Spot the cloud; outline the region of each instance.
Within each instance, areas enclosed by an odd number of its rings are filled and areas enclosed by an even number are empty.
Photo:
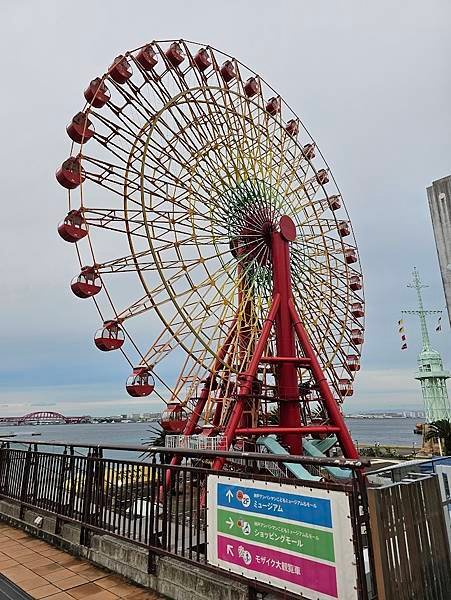
[[[130,6],[124,26],[122,1],[110,0],[107,11],[104,3],[79,0],[76,10],[69,11],[67,2],[44,0],[37,7],[31,2],[5,2],[3,8],[0,43],[3,56],[14,58],[3,62],[2,75],[8,86],[1,98],[2,147],[0,266],[1,293],[0,400],[13,411],[52,403],[64,412],[111,412],[118,408],[156,406],[154,398],[135,402],[126,396],[122,385],[131,368],[119,355],[105,356],[93,349],[92,336],[100,320],[91,302],[78,301],[69,292],[69,281],[78,269],[74,248],[58,239],[55,228],[67,210],[65,192],[54,182],[54,170],[71,152],[65,129],[68,120],[83,107],[83,90],[90,79],[105,71],[116,54],[155,38],[182,37],[204,41],[242,59],[274,85],[307,125],[329,162],[341,189],[355,229],[365,274],[367,310],[366,345],[354,396],[345,404],[376,408],[398,402],[420,403],[419,384],[412,379],[420,343],[418,323],[412,318],[406,319],[410,351],[400,354],[396,326],[400,309],[415,305],[415,295],[405,287],[414,264],[430,287],[424,294],[426,306],[440,309],[444,302],[425,189],[433,180],[448,174],[451,168],[451,129],[449,61],[451,4],[446,0],[436,0],[433,11],[427,3],[411,0],[408,11],[388,0],[372,3],[349,0],[337,4],[287,0],[278,12],[270,1],[202,3],[202,10],[193,10],[193,3],[178,1],[164,4],[137,0]],[[142,290],[128,280],[115,288],[120,307],[137,299]],[[136,331],[142,350],[149,346],[156,330],[151,320],[136,320]],[[445,364],[451,365],[450,330],[444,327],[442,337],[433,336],[433,342],[443,353]],[[115,242],[109,237],[103,248],[111,252]],[[233,14],[233,27],[223,25]],[[169,364],[175,374],[180,365]],[[89,188],[94,203],[97,192]]]

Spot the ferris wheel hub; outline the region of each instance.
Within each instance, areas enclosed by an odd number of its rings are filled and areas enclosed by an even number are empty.
[[[286,241],[291,242],[296,239],[296,227],[292,219],[289,216],[285,215],[280,218],[279,224],[280,232],[282,236]]]

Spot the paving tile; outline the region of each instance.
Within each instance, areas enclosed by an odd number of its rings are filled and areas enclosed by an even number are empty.
[[[46,598],[52,595],[57,594],[60,590],[56,587],[52,585],[47,583],[47,584],[34,589],[28,592],[33,598],[38,599]]]
[[[135,586],[132,586],[124,582],[121,583],[110,588],[107,590],[115,594],[121,598],[125,598],[127,597],[132,593],[137,591]]]
[[[33,574],[33,575],[24,580],[20,581],[20,587],[25,591],[29,592],[34,589],[40,587],[44,586],[48,584],[47,580],[43,578],[38,575]]]
[[[11,557],[15,556],[16,550],[17,552],[20,548],[20,546],[14,546],[6,545],[2,545],[2,552],[6,555],[10,557]]]
[[[70,591],[70,595],[74,598],[78,599],[91,598],[91,596],[100,592],[105,591],[100,587],[94,583],[89,583],[76,587],[72,588]]]
[[[117,575],[110,575],[108,576],[103,578],[96,581],[96,584],[102,587],[102,588],[109,589],[115,586],[116,585],[123,583],[123,579]]]
[[[77,573],[81,573],[86,570],[93,569],[91,568],[96,568],[98,567],[94,567],[94,565],[85,561],[78,561],[80,562],[76,565],[72,565],[68,567],[71,570]],[[108,573],[104,572],[103,572],[105,576]]]
[[[52,583],[55,583],[64,579],[66,579],[74,575],[74,573],[68,569],[65,568],[60,565],[57,565],[58,568],[51,571],[42,575],[48,580]]]
[[[0,544],[6,543],[8,542],[10,538],[4,535],[0,535]]]
[[[0,571],[2,571],[4,569],[9,568],[13,566],[17,566],[20,564],[12,558],[8,558],[0,561]]]
[[[32,539],[22,542],[23,545],[30,548],[34,549],[47,548],[49,547],[47,543],[45,541],[32,538]]]
[[[114,594],[107,590],[102,590],[102,591],[91,596],[86,597],[90,600],[116,600],[121,597]]]
[[[2,573],[3,575],[15,583],[19,583],[24,580],[34,575],[32,571],[21,565],[16,566],[8,568],[3,570]]]
[[[53,581],[54,585],[55,585],[62,590],[68,590],[71,588],[73,588],[89,582],[86,579],[79,575],[71,573],[72,576],[58,581]]]
[[[49,558],[54,562],[57,563],[62,567],[67,568],[70,566],[78,564],[78,559],[69,554],[66,554],[62,555],[50,555],[46,557]]]
[[[16,530],[12,529],[6,534],[9,538],[18,540],[21,539],[33,539],[25,532],[20,530]]]
[[[50,562],[49,564],[41,565],[43,566],[34,567],[33,570],[36,573],[47,578],[47,576],[56,571],[59,571],[63,568],[58,563]]]
[[[18,559],[21,564],[33,569],[40,567],[45,565],[54,564],[49,558],[43,557],[38,553],[34,552],[33,554],[20,557]]]
[[[43,541],[32,537],[18,530],[0,524],[0,572],[37,600],[117,600],[121,598],[125,600],[161,600],[161,597],[157,594],[126,582],[121,576],[113,574],[94,565],[88,561],[73,556]]]
[[[67,554],[58,549],[51,547],[53,546],[48,546],[48,549],[43,549],[40,553],[46,556],[50,557],[54,559],[63,558],[67,556]]]
[[[96,581],[100,579],[104,578],[109,574],[104,571],[89,564],[87,565],[83,565],[87,567],[81,570],[81,568],[75,571],[71,566],[70,569],[71,570],[87,579],[89,581]]]
[[[22,557],[29,556],[35,554],[34,550],[28,548],[24,546],[20,546],[19,548],[9,549],[5,549],[5,553],[11,555],[9,556],[14,556],[14,558],[18,559]]]
[[[72,568],[70,567],[78,565],[83,564],[87,564],[86,562],[69,554],[65,554],[64,556],[60,557],[56,557],[54,560],[67,568]]]
[[[126,600],[162,600],[162,597],[160,596],[156,593],[150,591],[142,590],[134,593],[126,597]]]

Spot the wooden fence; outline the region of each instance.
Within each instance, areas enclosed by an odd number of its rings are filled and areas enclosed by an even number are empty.
[[[368,496],[376,578],[379,600],[451,600],[451,567],[450,552],[439,487],[437,476],[426,475],[381,487],[368,489]]]

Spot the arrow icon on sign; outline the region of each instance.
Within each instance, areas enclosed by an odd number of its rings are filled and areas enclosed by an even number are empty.
[[[229,503],[230,503],[233,497],[233,494],[230,489],[226,492],[226,496],[227,498]]]
[[[228,544],[226,549],[226,553],[229,554],[233,557],[234,555],[233,550],[233,546]]]
[[[227,521],[226,522],[229,526],[229,528],[232,528],[234,524],[233,520],[229,517]]]

